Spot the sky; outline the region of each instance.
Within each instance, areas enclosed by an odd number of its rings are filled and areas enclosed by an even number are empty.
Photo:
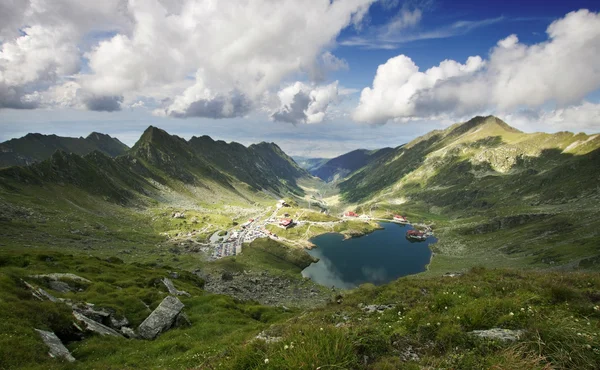
[[[115,0],[93,1],[69,0],[0,0],[0,142],[32,132],[70,136],[86,136],[93,131],[107,133],[132,146],[150,124],[185,138],[202,135],[247,144],[270,140],[280,145],[288,154],[312,157],[331,157],[359,148],[395,147],[423,134],[478,115],[493,114],[524,131],[600,133],[600,3],[596,1],[572,1],[330,0]]]

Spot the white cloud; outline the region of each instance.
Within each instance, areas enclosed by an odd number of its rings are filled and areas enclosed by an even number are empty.
[[[325,118],[328,109],[331,104],[337,104],[339,100],[338,81],[324,86],[310,86],[300,82],[297,82],[279,91],[277,95],[279,99],[279,106],[271,115],[273,120],[296,124],[301,123],[313,124],[322,122]]]
[[[408,117],[429,117],[442,114],[467,115],[488,111],[510,112],[525,107],[538,107],[550,103],[556,103],[560,109],[580,102],[587,95],[600,87],[600,14],[581,9],[553,22],[547,29],[548,41],[530,46],[519,43],[517,36],[511,35],[501,41],[491,50],[488,61],[482,61],[480,57],[470,57],[465,66],[451,60],[443,61],[439,66],[422,73],[409,57],[402,55],[389,60],[378,68],[372,88],[366,88],[362,91],[359,104],[354,113],[354,118],[359,121],[377,123]]]
[[[361,122],[384,123],[391,119],[414,116],[416,112],[415,97],[421,92],[433,88],[439,81],[472,73],[482,68],[484,63],[480,57],[470,57],[464,65],[451,60],[444,60],[439,66],[433,67],[424,72],[419,72],[418,68],[410,58],[400,55],[389,60],[378,68],[372,87],[363,89],[358,106],[353,115],[354,119]]]
[[[572,131],[592,133],[597,133],[600,128],[600,103],[593,103],[585,101],[581,104],[547,111],[539,110],[523,110],[507,114],[504,118],[514,126],[527,131],[561,131],[566,127]]]
[[[341,30],[351,24],[359,24],[374,0],[314,0],[306,7],[293,0],[272,1],[266,0],[249,1],[245,0],[218,1],[213,0],[109,0],[96,2],[75,0],[1,0],[0,20],[0,107],[33,108],[39,104],[106,109],[114,109],[130,105],[140,100],[164,104],[156,113],[178,117],[198,116],[214,118],[242,116],[259,104],[266,94],[278,90],[282,81],[290,77],[297,78],[304,74],[314,81],[322,81],[327,71],[347,68],[347,63],[328,52]],[[27,25],[27,35],[21,35],[18,30]],[[65,87],[72,95],[65,96]],[[87,59],[87,67],[81,61]]]

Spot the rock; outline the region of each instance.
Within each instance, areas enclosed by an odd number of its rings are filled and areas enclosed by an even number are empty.
[[[447,277],[457,277],[462,275],[464,274],[460,272],[457,272],[453,273],[446,273],[442,276]]]
[[[177,290],[171,280],[167,278],[163,278],[165,279],[162,279],[163,284],[166,286],[170,294],[178,296],[179,295],[184,295],[189,297],[192,296],[188,293],[184,291]]]
[[[282,339],[282,337],[278,337],[270,336],[264,331],[260,332],[254,339],[261,340],[267,343],[271,343],[280,342]]]
[[[64,279],[76,281],[84,283],[91,283],[91,281],[89,280],[74,274],[70,273],[52,273],[50,274],[33,275],[29,277],[40,279],[43,278],[47,278],[54,281],[59,280],[64,280]]]
[[[104,323],[108,324],[108,320],[112,313],[104,309],[96,310],[94,304],[89,303],[85,303],[85,305],[80,304],[74,307],[74,310],[87,317],[95,321],[100,323]]]
[[[49,349],[49,356],[54,358],[61,357],[65,359],[69,362],[74,362],[75,359],[68,350],[54,333],[37,329],[35,329],[41,337],[43,341]]]
[[[73,311],[73,314],[77,320],[82,321],[85,325],[87,330],[97,333],[101,335],[109,335],[118,337],[122,335],[110,328],[85,316],[77,311]]]
[[[174,327],[188,327],[192,325],[190,320],[188,316],[184,312],[180,312],[177,316],[175,320]]]
[[[367,313],[373,313],[375,312],[382,313],[386,310],[392,309],[396,306],[395,305],[390,304],[386,305],[369,305],[362,307],[362,310]]]
[[[181,311],[183,309],[184,305],[179,299],[173,296],[167,296],[160,304],[142,323],[138,328],[138,332],[139,336],[145,339],[153,339],[162,332],[168,330],[173,324],[177,316]]]
[[[476,330],[469,333],[470,334],[481,338],[502,341],[515,341],[521,338],[524,332],[523,330],[514,330],[498,328],[494,328],[487,330]]]
[[[134,330],[128,327],[122,327],[121,329],[121,333],[126,337],[132,339],[138,338]]]
[[[179,278],[179,274],[176,272],[169,272],[169,276],[174,279],[178,279]]]
[[[60,281],[54,281],[54,280],[49,282],[49,287],[52,289],[61,293],[66,293],[72,291],[72,289],[67,283]]]
[[[51,295],[41,288],[36,287],[30,284],[23,280],[21,280],[29,290],[31,290],[33,296],[41,301],[48,300],[52,302],[58,302],[58,299]]]
[[[110,324],[113,328],[118,329],[122,329],[120,328],[125,327],[130,324],[129,323],[128,319],[125,317],[119,320],[115,318],[115,317],[111,315],[110,318]]]
[[[414,351],[413,347],[409,345],[400,351],[400,358],[404,361],[419,361],[420,359],[419,355]]]

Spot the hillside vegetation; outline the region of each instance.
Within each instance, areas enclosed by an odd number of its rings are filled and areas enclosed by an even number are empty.
[[[514,267],[519,266],[527,267],[597,268],[600,261],[600,225],[598,181],[600,177],[600,135],[575,134],[566,132],[551,134],[540,133],[528,134],[518,131],[497,118],[491,117],[475,117],[468,122],[454,125],[445,130],[432,132],[396,149],[360,170],[339,185],[344,200],[361,204],[364,209],[374,209],[382,216],[405,212],[411,220],[433,223],[440,241],[434,247],[436,255],[430,267],[432,271],[450,271],[477,265]]]

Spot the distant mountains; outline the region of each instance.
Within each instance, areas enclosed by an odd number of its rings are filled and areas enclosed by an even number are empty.
[[[46,135],[35,133],[29,134],[21,138],[9,140],[0,144],[0,167],[19,166],[27,165],[47,159],[55,152],[59,150],[69,153],[74,153],[80,155],[85,155],[94,151],[99,151],[109,156],[114,157],[125,153],[129,148],[117,139],[105,134],[93,132],[85,138],[81,138],[62,137],[55,135]]]
[[[85,139],[64,138],[53,135],[32,134],[2,144],[6,154],[6,162],[19,161],[30,166],[14,166],[0,170],[0,185],[15,190],[21,186],[54,184],[75,186],[95,195],[99,195],[112,202],[126,203],[138,196],[155,198],[178,194],[189,197],[208,197],[212,202],[224,197],[242,199],[254,192],[265,192],[273,195],[302,194],[296,180],[311,176],[300,167],[274,143],[261,143],[246,147],[240,144],[215,141],[208,136],[194,137],[188,141],[151,125],[131,149],[106,135],[93,133]]]
[[[356,171],[364,167],[393,150],[392,148],[382,148],[384,149],[372,150],[358,149],[329,160],[319,159],[305,159],[306,166],[311,174],[327,182],[341,180]]]
[[[294,161],[302,168],[310,172],[318,168],[325,163],[331,159],[329,158],[315,158],[299,156],[293,156]]]

